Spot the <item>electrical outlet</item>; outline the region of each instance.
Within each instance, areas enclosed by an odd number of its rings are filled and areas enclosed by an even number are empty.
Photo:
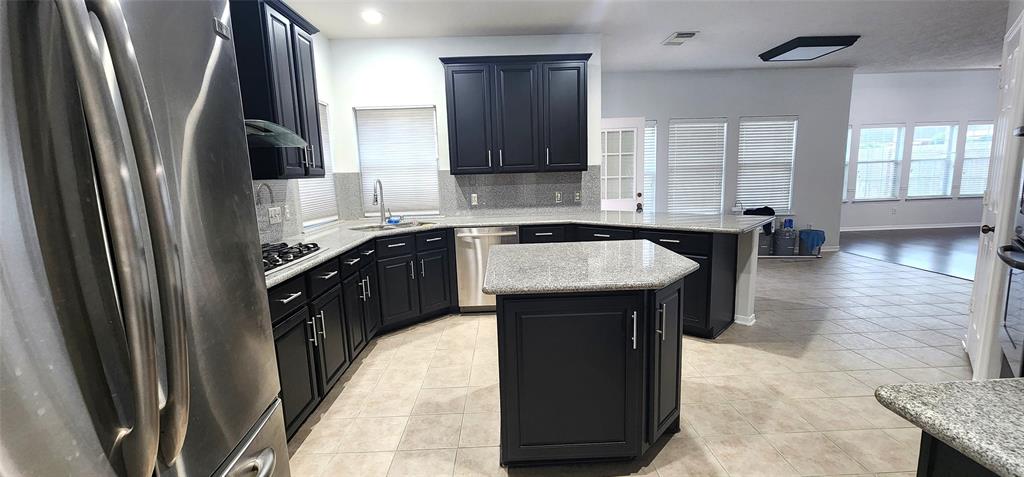
[[[891,208],[891,215],[896,215],[897,211],[897,209],[895,208]]]
[[[291,207],[288,205],[284,205],[284,216],[285,220],[292,220],[293,216]]]
[[[556,191],[555,194],[555,203],[561,203],[562,201],[562,196],[560,191]]]
[[[478,196],[476,193],[472,193],[470,197],[470,199],[471,205],[475,206],[478,205]]]
[[[272,207],[268,209],[268,216],[270,224],[278,224],[282,222],[282,212],[281,207]]]
[[[579,202],[581,202],[581,191],[575,191],[574,196],[574,201],[578,203]]]

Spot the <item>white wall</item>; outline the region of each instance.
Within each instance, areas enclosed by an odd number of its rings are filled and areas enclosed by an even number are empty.
[[[601,68],[600,35],[554,35],[548,36],[480,37],[330,40],[330,60],[322,64],[318,58],[318,67],[329,64],[333,86],[331,109],[333,123],[332,130],[335,172],[357,172],[359,168],[353,108],[389,106],[436,106],[437,114],[439,170],[449,170],[447,123],[443,67],[438,58],[449,56],[515,55],[569,53],[594,53],[588,63],[588,99],[589,163],[600,165]]]
[[[735,182],[739,116],[799,115],[794,175],[793,212],[798,229],[808,225],[825,230],[827,237],[826,247],[838,245],[843,165],[852,71],[849,67],[804,69],[744,70],[708,72],[661,72],[607,73],[603,79],[603,118],[641,116],[658,121],[657,209],[664,211],[668,146],[667,139],[669,118],[728,117],[725,206],[729,210],[735,202],[736,189]]]
[[[939,122],[959,122],[961,134],[969,121],[992,121],[997,113],[998,70],[974,70],[965,71],[921,72],[881,74],[859,74],[854,76],[849,121],[854,129],[854,149],[857,142],[857,129],[862,126],[876,124],[904,124],[909,136],[915,123]],[[842,209],[842,229],[851,230],[927,227],[977,224],[981,216],[981,198],[954,198],[950,199],[927,199],[860,202],[844,202]],[[848,188],[854,189],[855,178],[851,177]]]

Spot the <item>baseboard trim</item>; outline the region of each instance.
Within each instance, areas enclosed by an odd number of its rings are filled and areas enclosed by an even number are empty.
[[[821,252],[839,252],[840,250],[840,246],[838,245],[834,245],[830,246],[822,246],[821,248]]]
[[[752,326],[755,324],[756,320],[755,314],[752,314],[748,316],[740,315],[734,315],[734,320],[735,324],[747,326]]]
[[[923,229],[946,228],[979,227],[981,223],[957,223],[953,224],[928,224],[906,225],[891,225],[869,226],[841,227],[839,232],[877,231],[894,230],[910,230]]]

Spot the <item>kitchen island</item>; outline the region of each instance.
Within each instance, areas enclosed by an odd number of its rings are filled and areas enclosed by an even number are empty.
[[[497,296],[498,350],[501,423],[500,463],[508,465],[634,458],[643,454],[662,434],[679,430],[683,285],[684,277],[698,269],[698,264],[648,240],[499,245],[492,249],[482,291]]]

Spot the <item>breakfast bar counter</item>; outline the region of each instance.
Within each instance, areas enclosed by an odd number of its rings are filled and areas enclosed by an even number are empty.
[[[507,465],[636,458],[643,454],[662,434],[679,430],[683,285],[684,277],[698,269],[697,263],[648,240],[499,245],[492,249],[482,291],[497,296],[498,349],[501,422],[501,463]]]

